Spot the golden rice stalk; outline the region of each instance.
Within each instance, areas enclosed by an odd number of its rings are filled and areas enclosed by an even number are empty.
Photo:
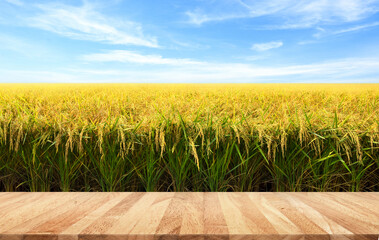
[[[155,129],[155,142],[156,150],[158,153],[159,149],[159,130],[157,129]]]
[[[239,145],[240,143],[240,136],[238,128],[234,125],[233,124],[232,129],[234,130],[234,134],[235,132],[237,139]]]
[[[20,144],[23,132],[23,125],[22,123],[19,127],[15,143],[15,151],[18,151],[19,145]]]
[[[248,156],[249,154],[249,147],[250,139],[248,134],[244,134],[243,133],[242,138],[244,141],[245,149]]]
[[[8,129],[7,128],[7,124],[4,124],[3,131],[4,145],[8,144],[7,143],[7,133]]]
[[[204,148],[205,136],[204,137],[203,127],[198,123],[197,122],[196,127],[198,133],[201,137],[201,145],[202,149]]]
[[[163,154],[163,153],[165,149],[166,144],[165,139],[165,134],[164,129],[162,126],[160,129],[159,138],[159,142],[161,150],[161,153],[160,154],[162,158]]]
[[[181,132],[180,128],[176,127],[178,128],[174,128],[173,131],[173,133],[175,137],[175,141],[171,150],[171,151],[173,154],[175,150],[177,145],[178,145],[181,139],[182,130]]]
[[[103,126],[98,126],[98,145],[101,157],[102,160],[105,157],[103,149],[103,139],[104,141],[103,136],[104,138]]]
[[[69,150],[70,149],[72,153],[73,151],[73,144],[72,146],[73,140],[73,136],[71,135],[73,135],[71,130],[70,130],[67,132],[68,136],[65,146],[65,162],[67,165]]]
[[[285,150],[287,149],[287,132],[283,129],[282,128],[281,138],[280,136],[281,140],[281,146],[282,156],[283,158],[285,154]]]
[[[200,171],[199,160],[198,155],[197,153],[195,144],[193,140],[191,139],[193,138],[189,138],[189,141],[191,148],[192,151],[191,152],[193,155],[194,156],[196,165],[199,171]]]
[[[358,134],[354,134],[355,141],[356,143],[356,147],[357,151],[356,152],[357,158],[362,164],[362,159],[363,155],[361,147],[360,140]]]
[[[85,127],[82,127],[82,128],[79,135],[79,143],[78,150],[79,148],[79,153],[83,153],[84,149],[83,148],[83,137],[85,129]]]
[[[268,153],[267,151],[268,157],[268,159],[271,160],[272,154],[271,155],[272,151],[272,142],[273,142],[271,137],[269,136],[266,138],[268,139],[267,143],[267,147],[268,151],[267,149]]]
[[[13,150],[13,139],[12,141],[13,137],[13,126],[11,123],[9,126],[9,145],[10,145],[9,149],[12,150]]]
[[[126,144],[124,131],[122,127],[120,126],[118,129],[118,140],[120,144],[119,143],[120,147],[120,154],[119,152],[120,157],[124,159],[126,155],[127,150],[126,149]]]

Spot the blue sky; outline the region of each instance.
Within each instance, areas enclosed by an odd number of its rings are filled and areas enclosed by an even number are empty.
[[[164,0],[52,1],[0,0],[0,82],[199,82],[203,83],[218,82],[244,83],[251,82],[379,82],[379,0]]]

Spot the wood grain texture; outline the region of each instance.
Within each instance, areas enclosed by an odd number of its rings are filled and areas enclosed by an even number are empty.
[[[104,239],[108,240],[203,239],[259,240],[282,239],[290,240],[313,239],[366,239],[379,240],[379,193],[201,193],[194,193],[0,193],[0,240],[24,240],[97,240]]]

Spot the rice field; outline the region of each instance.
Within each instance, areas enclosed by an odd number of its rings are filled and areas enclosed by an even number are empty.
[[[0,84],[0,191],[379,191],[379,84]]]

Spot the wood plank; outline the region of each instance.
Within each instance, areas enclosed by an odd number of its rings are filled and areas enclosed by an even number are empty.
[[[227,223],[226,223],[224,214],[223,214],[219,198],[219,195],[215,193],[204,193],[204,200],[203,204],[204,214],[204,233],[208,235],[216,234],[228,236],[229,234]]]
[[[269,201],[270,193],[262,193],[260,194],[248,194],[248,195],[258,207],[259,211],[263,213],[267,219],[274,227],[278,234],[295,234],[299,235],[302,234],[300,228],[294,223],[279,209],[275,208],[273,202]]]
[[[209,193],[196,192],[192,193],[177,193],[0,193],[0,239],[19,240],[29,239],[64,240],[120,240],[193,239],[205,240],[220,239],[239,240],[304,239],[356,239],[379,240],[379,193]]]
[[[82,231],[80,233],[85,235],[88,234],[92,235],[101,234],[108,230],[110,228],[114,225],[116,225],[118,220],[120,216],[127,213],[127,212],[143,195],[143,193],[126,193],[124,199],[115,206],[108,211],[100,218],[99,218],[86,228]]]
[[[156,231],[156,234],[161,235],[179,235],[183,218],[183,208],[185,207],[184,202],[185,199],[181,196],[185,193],[175,193],[173,197],[172,197],[169,205],[166,210],[162,219]]]
[[[87,228],[95,221],[99,219],[104,216],[107,212],[118,204],[126,197],[125,195],[115,194],[115,196],[113,197],[107,202],[90,213],[77,222],[73,224],[67,228],[63,231],[62,230],[62,234],[72,236],[70,235],[75,236],[78,232],[82,232],[83,230]]]
[[[130,235],[137,235],[141,233],[142,232],[146,232],[144,233],[154,235],[157,231],[157,229],[170,203],[172,198],[175,194],[171,192],[172,193],[154,193],[158,196],[157,197],[151,206],[147,208],[144,212],[143,216],[133,228],[130,232]],[[149,225],[149,228],[145,227]]]
[[[7,221],[0,221],[0,233],[7,233],[8,229],[12,233],[24,233],[28,231],[37,224],[42,223],[46,221],[51,217],[55,216],[66,209],[78,207],[79,206],[75,206],[76,203],[80,203],[81,199],[85,197],[88,198],[92,195],[84,194],[80,194],[74,193],[69,195],[63,194],[35,193],[25,194],[24,205],[15,204],[15,207],[11,207],[7,210],[3,210],[0,219],[7,219]]]
[[[350,209],[346,207],[331,200],[329,196],[323,194],[321,199],[318,194],[310,194],[309,196],[303,195],[297,195],[296,197],[303,200],[306,204],[312,207],[316,210],[320,212],[325,216],[330,219],[336,222],[353,233],[356,234],[363,234],[369,232],[376,231],[379,227],[379,223],[378,219],[374,217],[368,211],[362,212],[357,211],[354,209]]]

